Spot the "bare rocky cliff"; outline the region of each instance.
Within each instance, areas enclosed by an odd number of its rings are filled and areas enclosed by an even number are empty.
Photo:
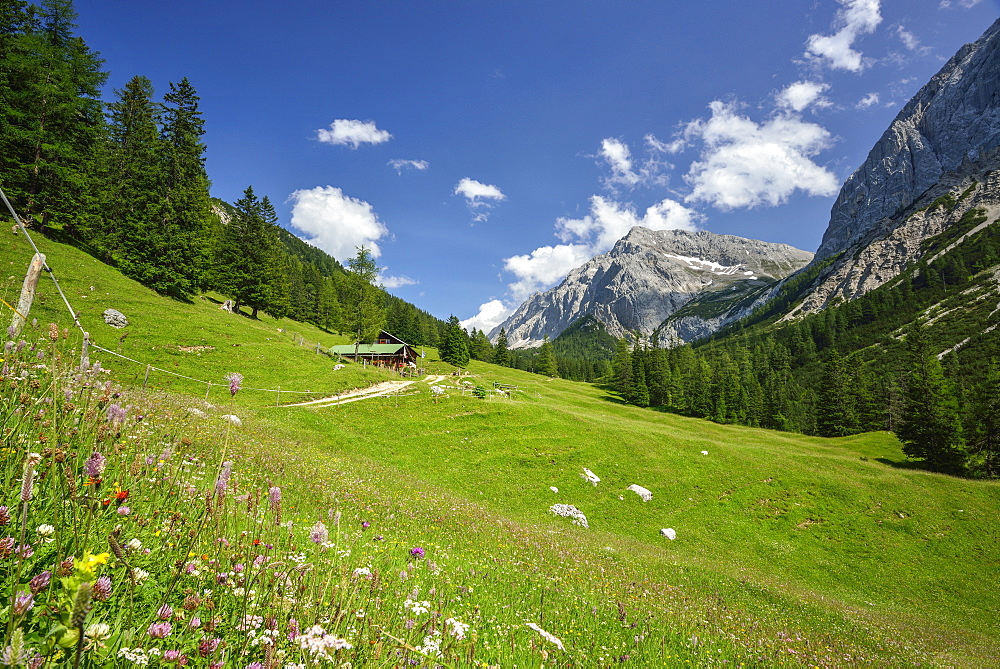
[[[809,263],[813,254],[789,246],[706,232],[655,231],[636,226],[608,252],[573,270],[557,287],[534,295],[503,323],[489,334],[493,337],[503,328],[512,347],[536,346],[546,336],[553,339],[578,319],[589,314],[601,321],[612,336],[621,337],[634,332],[648,337],[672,314],[699,295],[724,291],[738,293],[765,288]]]
[[[904,107],[870,152],[866,160],[845,183],[832,209],[830,222],[816,255],[820,259],[834,255],[883,233],[887,219],[895,218],[949,173],[959,171],[996,150],[1000,140],[1000,19],[975,43],[964,46],[942,68]]]

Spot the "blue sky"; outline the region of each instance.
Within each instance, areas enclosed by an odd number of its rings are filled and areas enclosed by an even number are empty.
[[[562,1],[226,1],[77,0],[79,34],[105,58],[110,77],[105,99],[137,73],[152,79],[159,98],[171,83],[187,76],[202,98],[212,195],[233,202],[248,185],[275,202],[283,226],[343,261],[364,244],[375,252],[389,291],[444,319],[453,313],[473,327],[488,328],[534,291],[547,288],[592,256],[605,252],[633,225],[704,230],[784,243],[813,252],[818,247],[839,185],[860,163],[902,106],[962,45],[978,38],[1000,13],[998,0]]]

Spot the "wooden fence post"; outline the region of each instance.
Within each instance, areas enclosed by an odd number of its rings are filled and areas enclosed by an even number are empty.
[[[143,387],[145,389],[147,385],[151,366],[147,364],[145,372]]]
[[[83,335],[84,336],[82,345],[80,365],[81,370],[86,371],[89,367],[89,346],[90,342],[89,337],[89,332],[84,332]]]
[[[24,280],[19,300],[11,324],[11,339],[16,338],[20,333],[25,323],[32,304],[40,273],[45,264],[45,254],[36,253],[33,257]]]

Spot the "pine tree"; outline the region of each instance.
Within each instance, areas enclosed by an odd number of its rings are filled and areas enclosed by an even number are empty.
[[[631,358],[631,351],[627,340],[625,338],[618,340],[616,347],[616,354],[612,362],[615,389],[627,402],[633,391],[633,368]]]
[[[441,360],[459,367],[464,367],[468,364],[470,357],[468,347],[468,338],[457,317],[452,314],[448,320],[443,339],[439,349]]]
[[[969,415],[969,444],[976,456],[974,466],[983,476],[996,477],[1000,471],[1000,369],[991,364],[983,383],[978,387],[972,399]]]
[[[553,345],[547,336],[545,336],[539,352],[538,369],[538,373],[551,377],[559,377],[559,372],[558,363]]]
[[[925,333],[915,321],[906,337],[909,370],[903,402],[901,422],[895,433],[903,443],[903,451],[907,456],[924,462],[933,470],[951,473],[960,473],[964,459],[964,447],[958,404],[938,358],[931,351]]]
[[[510,352],[508,348],[508,340],[505,330],[501,328],[494,346],[493,353],[493,359],[494,363],[501,366],[510,367],[512,362]]]
[[[108,75],[100,69],[104,62],[74,33],[76,15],[71,0],[45,0],[38,9],[21,2],[5,2],[0,11],[0,122],[0,172],[4,177],[4,190],[20,214],[41,223],[62,222],[71,226],[95,208],[91,175],[104,129],[100,90]]]
[[[373,285],[377,278],[379,269],[370,250],[363,247],[358,247],[356,255],[348,261],[348,281],[347,288],[350,300],[342,302],[345,326],[354,339],[356,356],[361,343],[372,342],[386,323],[386,312],[382,303],[381,292]]]
[[[829,437],[845,436],[856,432],[856,420],[854,412],[854,405],[850,385],[850,378],[843,359],[838,350],[832,350],[824,366],[824,372],[817,418],[817,428],[820,436]]]
[[[493,362],[493,348],[484,332],[474,328],[470,337],[469,350],[470,357],[474,359],[486,362]]]

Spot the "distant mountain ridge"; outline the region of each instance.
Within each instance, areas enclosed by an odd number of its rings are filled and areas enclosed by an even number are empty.
[[[636,226],[607,253],[596,257],[570,272],[558,286],[532,296],[489,335],[493,337],[504,328],[511,347],[537,346],[546,336],[553,339],[579,319],[589,315],[602,322],[611,336],[622,337],[634,333],[651,336],[669,316],[700,294],[727,291],[743,296],[750,292],[760,291],[808,264],[814,255],[785,244],[776,244],[702,231],[692,232],[677,230],[655,231]]]

